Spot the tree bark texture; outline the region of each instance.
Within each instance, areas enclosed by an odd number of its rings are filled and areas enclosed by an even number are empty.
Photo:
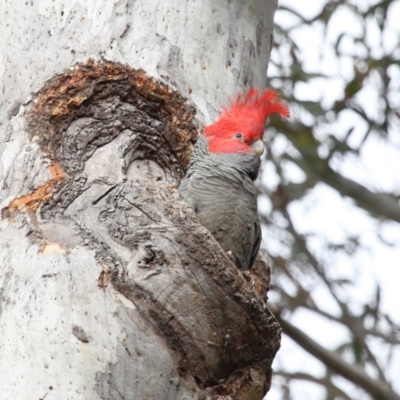
[[[199,225],[193,212],[181,200],[175,188],[183,176],[201,123],[215,117],[220,103],[245,86],[263,86],[271,36],[272,17],[276,4],[264,5],[262,1],[238,2],[112,2],[12,1],[1,5],[0,78],[2,85],[0,113],[1,190],[0,261],[0,399],[261,399],[270,386],[272,360],[279,346],[280,328],[260,295],[268,285],[269,267],[259,259],[251,276],[244,276],[236,269],[206,229]]]

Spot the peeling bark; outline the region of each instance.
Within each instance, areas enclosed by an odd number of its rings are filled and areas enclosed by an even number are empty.
[[[115,61],[91,61],[78,64],[50,78],[26,105],[14,109],[7,127],[8,136],[0,147],[4,155],[1,173],[2,195],[0,295],[0,336],[5,339],[0,349],[0,386],[0,397],[6,399],[76,399],[262,399],[270,385],[272,361],[280,343],[280,327],[264,302],[269,280],[269,267],[260,257],[248,275],[237,270],[208,231],[199,225],[193,211],[181,200],[176,188],[183,176],[199,130],[198,103],[188,99],[189,90],[175,90],[171,85],[187,85],[179,73],[186,62],[181,49],[171,46],[159,60],[158,68],[168,74],[169,84],[150,76],[146,72]],[[258,72],[253,70],[266,46],[265,23],[257,24],[257,41],[233,41],[230,58],[237,50],[249,64],[232,59],[231,66],[239,65],[238,73],[244,85],[253,82]],[[128,37],[132,28],[126,25],[119,38]]]

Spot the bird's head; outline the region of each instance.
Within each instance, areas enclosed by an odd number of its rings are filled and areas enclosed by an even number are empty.
[[[208,141],[208,150],[213,153],[247,153],[253,151],[261,157],[264,150],[264,146],[262,140],[266,120],[270,114],[277,113],[282,117],[289,117],[288,105],[279,98],[277,93],[272,89],[261,92],[257,89],[251,88],[246,95],[238,95],[234,101],[230,101],[229,107],[223,107],[223,111],[216,122],[204,128],[204,134]]]

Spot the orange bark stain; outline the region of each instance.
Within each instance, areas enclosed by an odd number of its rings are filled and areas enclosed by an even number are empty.
[[[40,244],[38,253],[44,256],[58,254],[62,254],[66,253],[66,249],[62,246],[59,244],[54,242],[50,243],[49,242],[45,242]]]
[[[24,208],[27,211],[35,211],[41,204],[46,202],[51,198],[52,192],[56,183],[60,181],[66,177],[66,175],[59,165],[58,163],[53,163],[47,167],[51,175],[51,179],[43,185],[40,186],[31,192],[25,195],[15,199],[8,205],[8,211],[13,212],[11,211],[19,210]]]

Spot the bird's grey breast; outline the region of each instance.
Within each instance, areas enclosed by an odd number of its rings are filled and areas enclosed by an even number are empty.
[[[242,155],[212,154],[207,151],[203,138],[202,142],[198,143],[193,153],[188,172],[180,186],[179,191],[189,205],[196,213],[200,223],[210,231],[225,251],[231,251],[235,262],[238,267],[244,269],[250,268],[257,253],[261,237],[259,217],[257,210],[257,193],[249,170],[255,171],[255,176],[261,162],[256,154]]]

